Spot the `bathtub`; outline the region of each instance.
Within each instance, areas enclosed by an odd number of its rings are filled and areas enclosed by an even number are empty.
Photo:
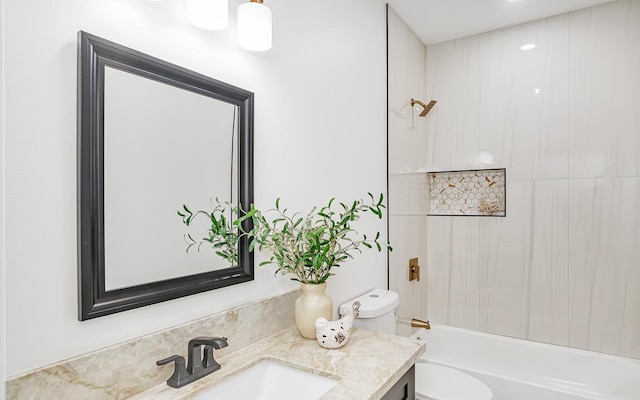
[[[447,366],[461,370],[483,381],[493,391],[495,400],[640,400],[640,360],[614,356],[588,351],[483,333],[441,325],[431,324],[431,330],[420,329],[411,336],[426,341],[426,352],[419,361]]]

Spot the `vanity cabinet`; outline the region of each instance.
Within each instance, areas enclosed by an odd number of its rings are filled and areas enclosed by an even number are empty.
[[[415,400],[415,364],[406,372],[382,398],[381,400]]]

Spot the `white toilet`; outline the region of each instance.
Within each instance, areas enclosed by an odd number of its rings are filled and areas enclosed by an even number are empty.
[[[416,388],[416,399],[421,400],[493,400],[493,395],[490,389],[482,382],[476,378],[461,371],[452,368],[426,363],[422,360],[418,360],[415,367]],[[354,326],[389,333],[395,333],[395,310],[400,301],[397,293],[383,289],[376,289],[341,305],[339,314],[344,315],[344,311],[351,308],[353,301],[360,301],[359,315],[354,321]]]

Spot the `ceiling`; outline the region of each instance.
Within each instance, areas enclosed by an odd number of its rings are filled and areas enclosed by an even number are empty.
[[[390,5],[412,29],[424,43],[428,45],[485,32],[596,5],[606,3],[613,0],[387,0]]]

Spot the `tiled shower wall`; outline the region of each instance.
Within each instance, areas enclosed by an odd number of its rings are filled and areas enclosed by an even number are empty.
[[[426,125],[418,119],[418,112],[412,111],[410,104],[412,98],[426,101],[426,47],[421,41],[390,7],[388,9],[388,66],[389,136],[388,141],[389,183],[389,238],[392,243],[393,251],[389,253],[389,284],[391,289],[400,293],[400,304],[396,310],[401,322],[412,318],[427,319],[427,287],[426,272],[419,281],[408,282],[410,258],[418,257],[424,266],[427,256],[426,240],[428,200],[426,195],[427,191],[427,174],[414,172],[424,168],[427,156],[427,144]],[[411,333],[411,329],[408,325],[400,323],[397,327],[398,333],[407,335]]]
[[[426,316],[433,321],[465,328],[640,358],[640,125],[640,0],[621,1],[427,47],[426,52],[426,100],[438,100],[437,106],[420,123],[426,137],[426,157],[415,168],[447,170],[506,167],[507,171],[507,218],[428,217],[422,243],[426,251]],[[409,218],[418,225],[422,217],[396,217],[393,198],[404,194],[390,189],[391,239],[393,245],[403,236],[395,237],[400,221]],[[390,188],[394,189],[392,142],[406,140],[390,123]],[[405,235],[422,234],[413,222],[404,224]],[[493,154],[493,164],[481,164],[480,151]],[[520,45],[536,43],[534,50],[520,51]],[[418,140],[408,146],[420,146]]]

